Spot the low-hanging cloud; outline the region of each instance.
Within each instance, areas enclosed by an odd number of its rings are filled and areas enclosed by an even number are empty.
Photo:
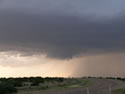
[[[17,51],[26,55],[40,54],[42,53],[47,54],[48,57],[57,58],[64,58],[64,59],[79,55],[90,54],[114,52],[121,52],[125,51],[125,29],[124,24],[125,26],[124,14],[120,14],[111,18],[101,19],[94,20],[93,15],[87,14],[89,16],[77,14],[78,15],[73,15],[75,9],[78,9],[78,7],[74,9],[74,6],[73,6],[69,8],[68,7],[66,8],[73,11],[70,13],[66,9],[62,9],[65,7],[59,7],[59,4],[60,5],[65,5],[66,1],[64,2],[58,1],[57,4],[51,2],[47,0],[46,2],[37,0],[38,1],[32,0],[30,1],[35,2],[36,2],[36,5],[35,5],[28,0],[24,2],[24,1],[21,2],[13,0],[7,1],[9,0],[5,0],[2,4],[5,5],[0,8],[1,15],[0,16],[0,50],[1,52],[12,51]],[[38,2],[40,3],[42,8],[38,8],[41,6],[36,7],[36,6]],[[45,4],[49,4],[52,6],[43,6],[45,2]],[[34,9],[41,10],[36,13]],[[24,9],[28,9],[27,10],[30,8],[29,12]],[[12,6],[13,5],[18,8],[17,9]],[[19,4],[21,4],[20,6],[15,6]],[[55,8],[54,5],[58,5]],[[41,9],[44,7],[43,11]],[[21,5],[24,5],[23,8]],[[58,8],[60,9],[55,9]],[[121,10],[123,9],[122,7]]]

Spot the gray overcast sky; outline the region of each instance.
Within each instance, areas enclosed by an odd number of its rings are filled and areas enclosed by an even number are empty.
[[[73,56],[78,55],[82,53],[92,53],[116,51],[124,51],[125,45],[125,29],[124,25],[125,23],[124,16],[124,11],[125,7],[123,6],[125,1],[121,0],[117,1],[118,0],[93,0],[95,1],[89,0],[53,0],[54,1],[46,0],[2,0],[0,4],[0,13],[1,11],[0,20],[0,44],[1,46],[0,51],[13,51],[25,52],[25,54],[29,55],[33,53],[35,54],[39,52],[42,53],[47,53],[49,57],[70,58]],[[28,52],[24,51],[26,50],[30,50]]]
[[[50,13],[59,12],[64,13],[62,12],[66,13],[70,13],[76,15],[80,15],[82,16],[86,14],[100,16],[108,16],[112,15],[112,16],[118,13],[123,12],[124,12],[125,7],[124,5],[125,1],[123,0],[1,0],[1,6],[0,6],[1,8],[19,10],[17,11],[21,10],[25,11],[38,12],[42,14],[49,12]]]

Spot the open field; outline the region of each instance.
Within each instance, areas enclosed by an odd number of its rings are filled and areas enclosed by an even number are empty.
[[[115,94],[125,94],[125,88],[119,88],[121,89],[117,89],[112,92]]]
[[[51,82],[45,82],[38,85],[40,86],[32,86],[28,85],[30,86],[19,87],[17,88],[18,90],[18,94],[46,94],[44,93],[48,94],[53,93],[62,92],[78,88],[84,88],[90,86],[92,83],[90,80],[81,78],[70,78],[68,79],[64,79],[64,81],[63,82],[51,81],[53,82],[49,81]],[[30,84],[32,83],[27,83]]]
[[[65,83],[65,85],[59,86],[62,85],[58,83],[58,85],[54,87],[46,89],[47,90],[40,90],[40,87],[33,87],[32,89],[28,90],[29,89],[25,90],[26,88],[24,90],[20,90],[18,94],[87,94],[87,88],[89,88],[89,93],[92,94],[109,94],[109,89],[111,86],[112,94],[124,94],[125,94],[124,91],[125,93],[125,90],[122,89],[122,90],[119,88],[125,88],[125,82],[118,80],[110,79],[94,78],[83,78],[79,79],[71,79],[68,81],[64,82],[63,84]]]
[[[12,79],[14,78],[4,79],[6,78],[0,79],[0,84],[3,83],[4,83],[3,85],[5,86],[9,84],[9,89],[10,88],[13,90],[17,89],[17,94],[87,94],[87,90],[89,93],[90,94],[121,94],[125,94],[125,81],[121,79],[105,78],[46,78],[36,77],[33,77],[29,78],[20,78]],[[9,94],[7,93],[0,93],[1,94]],[[12,85],[11,87],[10,87],[10,85]],[[14,93],[9,93],[12,94]],[[7,88],[8,90],[8,87]]]

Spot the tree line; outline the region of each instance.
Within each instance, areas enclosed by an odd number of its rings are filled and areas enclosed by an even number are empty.
[[[10,94],[17,93],[18,92],[17,87],[23,87],[25,85],[25,81],[26,82],[30,83],[30,86],[40,86],[38,85],[43,84],[47,82],[47,83],[51,82],[52,83],[56,82],[61,83],[68,79],[73,79],[71,78],[56,77],[45,77],[47,78],[39,77],[25,77],[21,78],[0,78],[0,94]],[[97,78],[102,79],[100,78],[105,79],[114,79],[118,80],[125,81],[125,78],[117,77],[118,78],[114,77],[92,77],[88,76],[90,77],[82,77],[85,78]],[[43,87],[43,89],[49,88],[47,87]]]
[[[27,82],[31,83],[31,86],[39,86],[40,83],[51,82],[56,82],[60,83],[64,81],[66,78],[56,77],[55,78],[49,77],[44,78],[40,77],[24,77],[22,78],[0,78],[0,94],[10,94],[17,93],[18,92],[17,87],[21,87],[24,86],[24,83]]]

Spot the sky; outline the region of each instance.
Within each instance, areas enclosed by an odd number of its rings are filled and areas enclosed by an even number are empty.
[[[108,76],[119,77],[125,77],[125,68],[124,70],[125,62],[125,15],[124,10],[125,12],[124,0],[64,0],[0,0],[0,77],[22,77],[27,76],[58,77],[74,77],[93,76],[104,77]]]

